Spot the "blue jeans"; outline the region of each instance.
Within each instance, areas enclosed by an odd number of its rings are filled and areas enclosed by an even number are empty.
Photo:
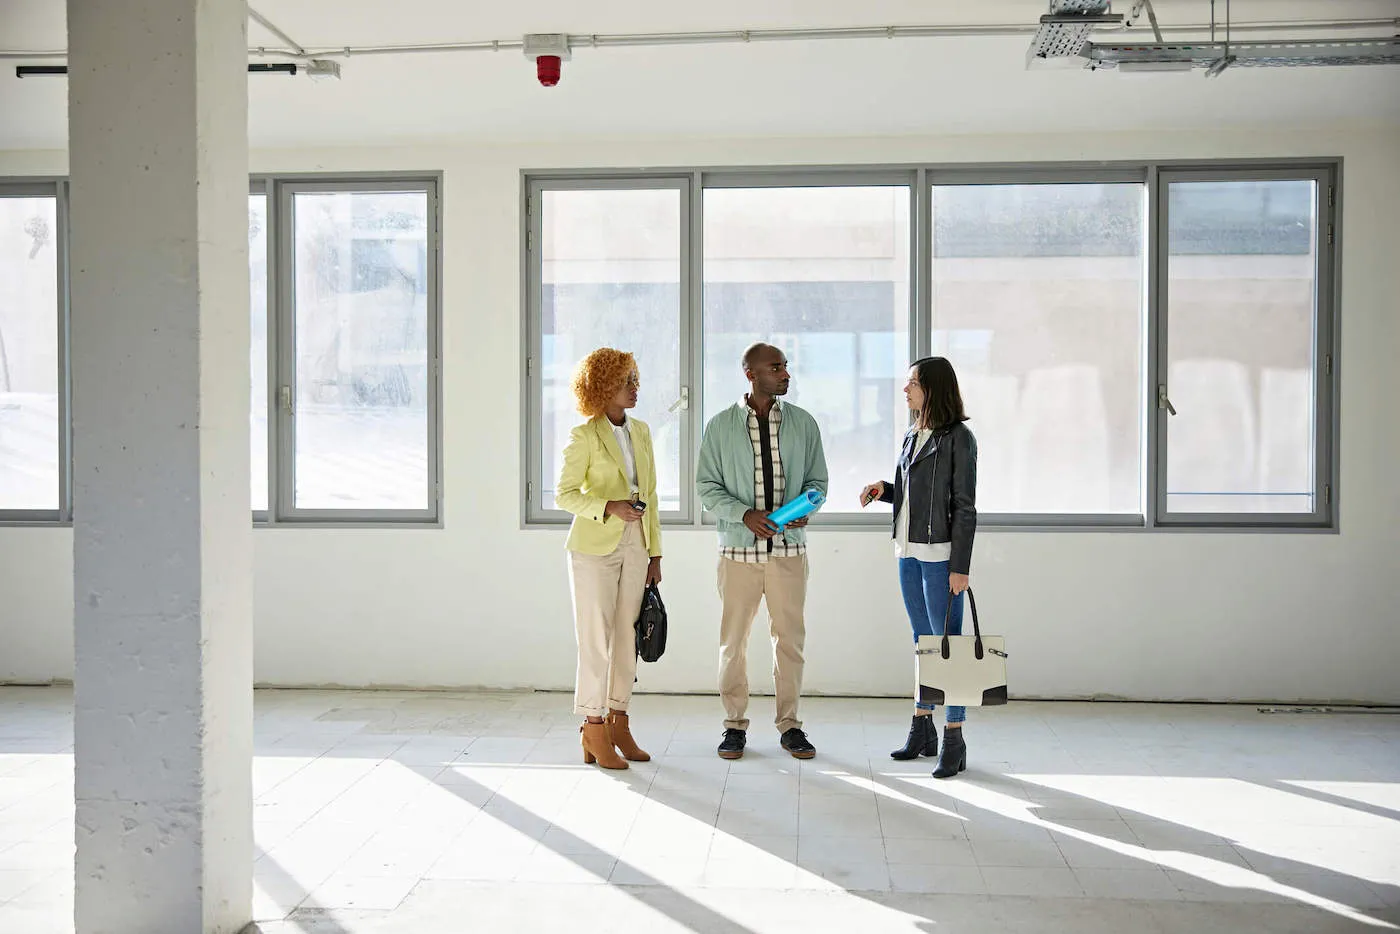
[[[902,558],[898,562],[901,590],[916,644],[919,636],[943,636],[949,599],[953,601],[947,635],[961,635],[963,619],[963,599],[961,594],[953,598],[949,584],[949,562],[924,562],[914,558]],[[946,711],[946,723],[961,723],[965,721],[966,708],[961,706],[947,706]],[[923,710],[933,710],[936,706],[920,703],[916,694],[916,708]]]

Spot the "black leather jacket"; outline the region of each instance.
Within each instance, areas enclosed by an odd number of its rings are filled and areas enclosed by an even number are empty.
[[[913,543],[951,543],[950,573],[969,574],[976,523],[975,493],[976,485],[977,445],[974,435],[963,423],[936,431],[921,450],[915,451],[917,431],[913,429],[906,435],[893,482],[884,483],[883,502],[892,503],[896,523],[904,501],[907,474],[909,494],[909,540]]]

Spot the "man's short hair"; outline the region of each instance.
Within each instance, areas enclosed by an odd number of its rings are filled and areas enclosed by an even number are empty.
[[[759,341],[752,344],[745,350],[741,360],[741,364],[744,370],[748,371],[752,369],[752,363],[754,355],[761,350],[769,349],[778,350],[775,346],[768,343]]]

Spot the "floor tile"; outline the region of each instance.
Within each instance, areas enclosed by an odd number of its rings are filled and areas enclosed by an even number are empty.
[[[1172,900],[1180,898],[1181,894],[1166,872],[1160,869],[1142,868],[1090,868],[1074,867],[1073,872],[1084,892],[1089,898],[1103,898],[1149,900]]]
[[[982,873],[989,895],[1028,896],[1053,898],[1076,897],[1084,894],[1083,889],[1074,873],[1068,869],[1060,869],[982,866]]]
[[[256,709],[254,911],[262,934],[419,934],[469,918],[483,929],[503,932],[566,928],[675,934],[845,930],[1101,934],[1180,934],[1366,930],[1379,920],[1400,923],[1400,769],[1400,723],[1381,717],[1264,718],[1245,706],[1020,703],[978,713],[975,767],[949,783],[931,779],[929,762],[899,763],[886,757],[908,712],[898,700],[810,698],[818,758],[803,763],[781,753],[772,734],[756,729],[749,755],[733,763],[720,759],[713,698],[639,696],[637,724],[654,759],[617,774],[583,766],[566,695],[500,692],[420,694],[408,692],[258,691]],[[0,689],[0,931],[72,932],[71,694],[66,688]],[[1316,764],[1299,762],[1297,748],[1317,750]]]

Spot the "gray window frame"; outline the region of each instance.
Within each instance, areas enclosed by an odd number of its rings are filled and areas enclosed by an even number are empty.
[[[604,191],[673,190],[678,193],[680,214],[678,227],[680,266],[678,371],[682,396],[680,401],[680,510],[660,512],[662,522],[668,525],[692,525],[697,521],[698,505],[693,494],[693,480],[700,436],[697,378],[702,374],[695,366],[700,361],[697,305],[698,285],[694,280],[694,253],[699,237],[695,174],[674,172],[639,175],[607,174],[535,174],[523,176],[521,208],[522,302],[523,381],[522,402],[525,415],[521,437],[521,463],[527,466],[521,486],[521,526],[558,528],[569,524],[573,517],[562,509],[543,509],[538,503],[534,484],[547,482],[543,472],[543,364],[537,365],[542,356],[543,338],[541,323],[542,282],[543,196],[548,191]]]
[[[926,323],[928,319],[914,312],[925,297],[920,294],[924,280],[921,264],[928,264],[928,258],[923,255],[923,244],[929,242],[922,233],[927,214],[921,207],[920,186],[921,171],[912,167],[894,168],[852,166],[838,169],[735,170],[706,170],[700,173],[699,201],[702,205],[696,255],[696,295],[698,346],[703,352],[704,310],[703,200],[705,190],[714,189],[881,187],[906,187],[909,191],[909,276],[910,318],[908,330],[911,360],[920,355],[919,348],[929,342],[928,329],[916,327],[916,322]],[[847,511],[817,513],[813,525],[861,529],[890,527],[888,516]],[[695,364],[701,389],[692,401],[698,416],[703,416],[705,399],[703,389],[704,363],[703,355]],[[695,496],[700,527],[713,527],[718,524],[713,515],[701,509]],[[796,361],[799,373],[802,361]]]
[[[268,423],[269,427],[269,511],[256,520],[259,526],[331,527],[442,526],[441,283],[441,173],[360,173],[348,175],[261,175],[254,183],[268,193],[269,305]],[[427,507],[423,509],[304,509],[295,505],[296,405],[289,413],[279,402],[283,387],[294,401],[297,397],[296,364],[295,251],[294,196],[304,192],[370,192],[375,191],[425,191],[429,218],[426,247],[428,368]]]
[[[1156,174],[1153,219],[1153,350],[1148,385],[1151,389],[1149,411],[1153,416],[1151,463],[1155,483],[1149,503],[1156,527],[1170,529],[1316,530],[1338,530],[1339,430],[1340,419],[1337,338],[1340,326],[1341,186],[1341,160],[1239,164],[1203,164],[1162,167]],[[1313,180],[1316,249],[1313,323],[1314,461],[1313,511],[1306,513],[1195,513],[1169,510],[1167,503],[1169,411],[1159,400],[1159,393],[1171,398],[1167,375],[1170,348],[1168,260],[1169,198],[1170,185],[1176,182],[1295,181]]]
[[[442,527],[442,468],[441,279],[442,173],[348,173],[256,174],[250,177],[248,193],[266,195],[268,294],[268,466],[269,510],[249,510],[256,527]],[[294,430],[278,407],[277,386],[294,386],[294,309],[291,304],[294,248],[283,220],[290,193],[299,190],[350,191],[395,190],[426,191],[430,215],[427,282],[429,361],[428,507],[422,510],[312,510],[283,508],[291,502]],[[56,510],[0,510],[0,526],[69,526],[72,522],[71,400],[68,179],[58,176],[0,178],[0,197],[55,197],[57,201],[59,414],[60,509]]]
[[[1150,226],[1150,167],[1144,164],[1131,165],[1061,166],[965,166],[931,169],[927,174],[928,217],[926,291],[929,297],[928,304],[919,310],[924,323],[919,357],[932,354],[933,310],[932,306],[933,192],[936,187],[1133,184],[1143,187],[1143,227]],[[1014,530],[1093,531],[1142,529],[1150,523],[1147,512],[1130,513],[993,513],[978,511],[978,526]],[[1149,343],[1146,287],[1149,277],[1148,243],[1144,240],[1142,252],[1144,293],[1139,308],[1139,447],[1141,452],[1148,423],[1144,410],[1146,402],[1145,382],[1146,362],[1142,358]],[[1146,483],[1150,468],[1144,457],[1140,461],[1142,483]],[[1148,508],[1146,496],[1140,492],[1140,503],[1144,511]]]
[[[268,510],[249,510],[255,527],[443,527],[441,315],[442,273],[442,172],[369,172],[365,173],[254,174],[249,180],[248,194],[266,196],[268,363]],[[427,272],[429,398],[428,403],[428,507],[421,510],[317,510],[292,508],[295,426],[278,405],[278,386],[287,385],[295,392],[294,309],[292,302],[294,282],[291,199],[296,191],[391,191],[425,191],[429,213]],[[71,393],[69,281],[68,184],[66,177],[38,177],[0,178],[0,197],[56,197],[58,267],[60,508],[56,510],[0,510],[0,526],[66,526],[72,523]]]
[[[531,362],[539,356],[539,259],[531,248],[540,238],[540,217],[532,208],[538,192],[551,188],[653,188],[662,180],[689,179],[689,217],[682,225],[689,268],[682,268],[682,385],[689,387],[688,447],[682,452],[682,511],[662,515],[666,527],[702,529],[712,524],[693,494],[693,466],[698,450],[703,411],[703,196],[706,188],[837,186],[911,183],[911,356],[927,355],[932,345],[932,192],[936,185],[1002,185],[1130,182],[1144,186],[1142,336],[1139,351],[1142,491],[1141,514],[981,514],[982,527],[1014,531],[1083,532],[1229,531],[1334,532],[1338,531],[1338,456],[1341,217],[1341,158],[1266,160],[1197,160],[1048,163],[662,167],[641,169],[526,169],[521,172],[522,439],[522,528],[557,528],[570,520],[566,512],[535,509],[532,483],[541,476],[540,374]],[[1235,178],[1320,178],[1318,219],[1333,233],[1330,245],[1319,236],[1315,343],[1317,387],[1317,509],[1311,514],[1181,515],[1165,509],[1166,470],[1165,411],[1158,408],[1157,391],[1166,362],[1165,199],[1169,181],[1187,177],[1212,180]],[[888,516],[849,514],[818,515],[815,525],[889,531]]]
[[[268,332],[266,338],[267,358],[265,362],[267,411],[267,435],[265,439],[268,471],[264,479],[267,495],[268,509],[254,509],[252,513],[255,525],[264,526],[273,524],[276,520],[279,455],[276,393],[278,382],[277,354],[278,350],[276,315],[278,287],[277,276],[276,196],[274,179],[268,176],[251,179],[249,195],[261,195],[265,197],[264,208],[266,255],[266,321]]]
[[[65,177],[46,177],[0,178],[0,198],[55,198],[56,304],[57,352],[59,500],[57,509],[0,509],[0,526],[36,526],[71,525],[72,517],[71,422],[70,412],[71,386],[69,355],[69,286],[68,183]]]

